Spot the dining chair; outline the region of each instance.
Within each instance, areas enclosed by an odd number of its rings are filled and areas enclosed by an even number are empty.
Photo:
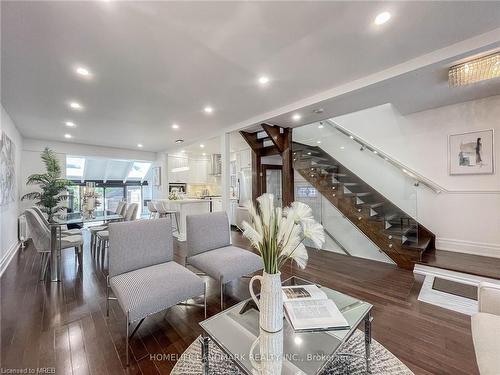
[[[50,230],[40,218],[34,209],[27,209],[24,213],[35,248],[42,256],[40,275],[40,280],[44,280],[50,259],[51,254],[50,245],[50,239],[51,237]],[[61,236],[58,238],[59,242],[59,247],[58,252],[60,257],[60,251],[67,248],[75,248],[75,256],[77,257],[79,266],[83,268],[83,237],[80,235],[69,235],[67,236]]]
[[[104,252],[108,245],[109,241],[109,230],[105,229],[105,230],[98,231],[96,235],[98,244],[97,245],[97,250],[96,259],[100,255],[104,256]],[[132,221],[136,220],[137,213],[138,209],[138,203],[132,203],[128,207],[124,217],[124,221]]]
[[[90,227],[89,230],[91,236],[90,245],[91,252],[95,255],[96,254],[97,244],[97,232],[105,230],[109,227],[108,226],[107,222],[106,224],[97,226]],[[127,204],[125,203],[126,202],[120,201],[117,206],[115,213],[122,216],[123,217],[127,208]]]
[[[186,266],[192,266],[218,281],[220,285],[220,301],[221,311],[224,307],[224,285],[231,281],[249,275],[264,268],[261,258],[257,255],[247,250],[231,245],[230,228],[228,217],[225,211],[204,214],[187,216],[186,220],[187,230],[187,249]]]
[[[203,304],[183,303],[185,305],[194,305],[203,307],[206,319],[206,286],[202,279],[195,274],[173,260],[173,239],[171,231],[167,230],[171,225],[169,218],[168,219],[145,220],[111,223],[109,227],[109,245],[106,309],[106,315],[109,316],[109,301],[116,299],[126,316],[126,364],[129,365],[129,341],[137,331],[145,318],[192,298],[203,295],[204,300]],[[131,334],[129,335],[130,325],[138,322]],[[115,298],[110,298],[110,289],[113,293]]]
[[[61,225],[61,233],[63,236],[72,235],[80,235],[82,234],[81,229],[68,229],[66,225]],[[45,215],[41,210],[40,208],[36,206],[32,206],[31,208],[38,216],[44,224],[45,225],[50,229],[50,225]]]

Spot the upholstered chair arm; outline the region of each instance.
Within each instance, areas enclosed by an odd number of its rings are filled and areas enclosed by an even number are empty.
[[[478,289],[478,304],[479,312],[488,313],[498,315],[500,315],[500,285],[484,282],[480,282]]]

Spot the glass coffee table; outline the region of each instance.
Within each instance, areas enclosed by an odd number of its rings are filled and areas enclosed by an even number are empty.
[[[317,284],[337,306],[349,323],[350,329],[340,330],[296,333],[285,318],[283,330],[277,333],[268,333],[259,328],[259,312],[253,308],[245,309],[250,299],[242,302],[200,323],[203,330],[201,338],[203,374],[208,374],[210,365],[209,360],[209,341],[211,340],[225,353],[244,374],[319,374],[335,356],[352,354],[339,352],[339,348],[349,339],[358,327],[363,326],[365,337],[365,358],[367,373],[370,373],[371,313],[373,305]],[[292,277],[284,281],[282,285],[306,285],[315,283],[296,277]]]

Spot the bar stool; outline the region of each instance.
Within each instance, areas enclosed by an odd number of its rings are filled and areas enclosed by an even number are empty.
[[[170,209],[165,201],[157,201],[155,204],[158,214],[160,218],[165,217],[169,217],[171,220],[172,225],[175,221],[175,227],[173,227],[173,232],[176,233],[174,232],[180,233],[178,220],[177,215],[178,211]]]
[[[148,211],[150,212],[149,219],[156,218],[158,214],[158,210],[157,210],[154,202],[152,201],[148,201],[147,204]]]

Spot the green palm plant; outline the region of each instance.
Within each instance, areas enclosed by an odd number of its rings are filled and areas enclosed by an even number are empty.
[[[26,185],[39,185],[40,191],[31,192],[22,196],[21,200],[35,200],[35,204],[44,212],[48,215],[48,220],[52,221],[54,214],[66,208],[58,204],[68,199],[68,195],[66,194],[68,186],[72,185],[71,181],[61,177],[62,172],[61,167],[55,153],[47,147],[41,154],[41,158],[46,168],[46,173],[30,175],[27,179]]]

